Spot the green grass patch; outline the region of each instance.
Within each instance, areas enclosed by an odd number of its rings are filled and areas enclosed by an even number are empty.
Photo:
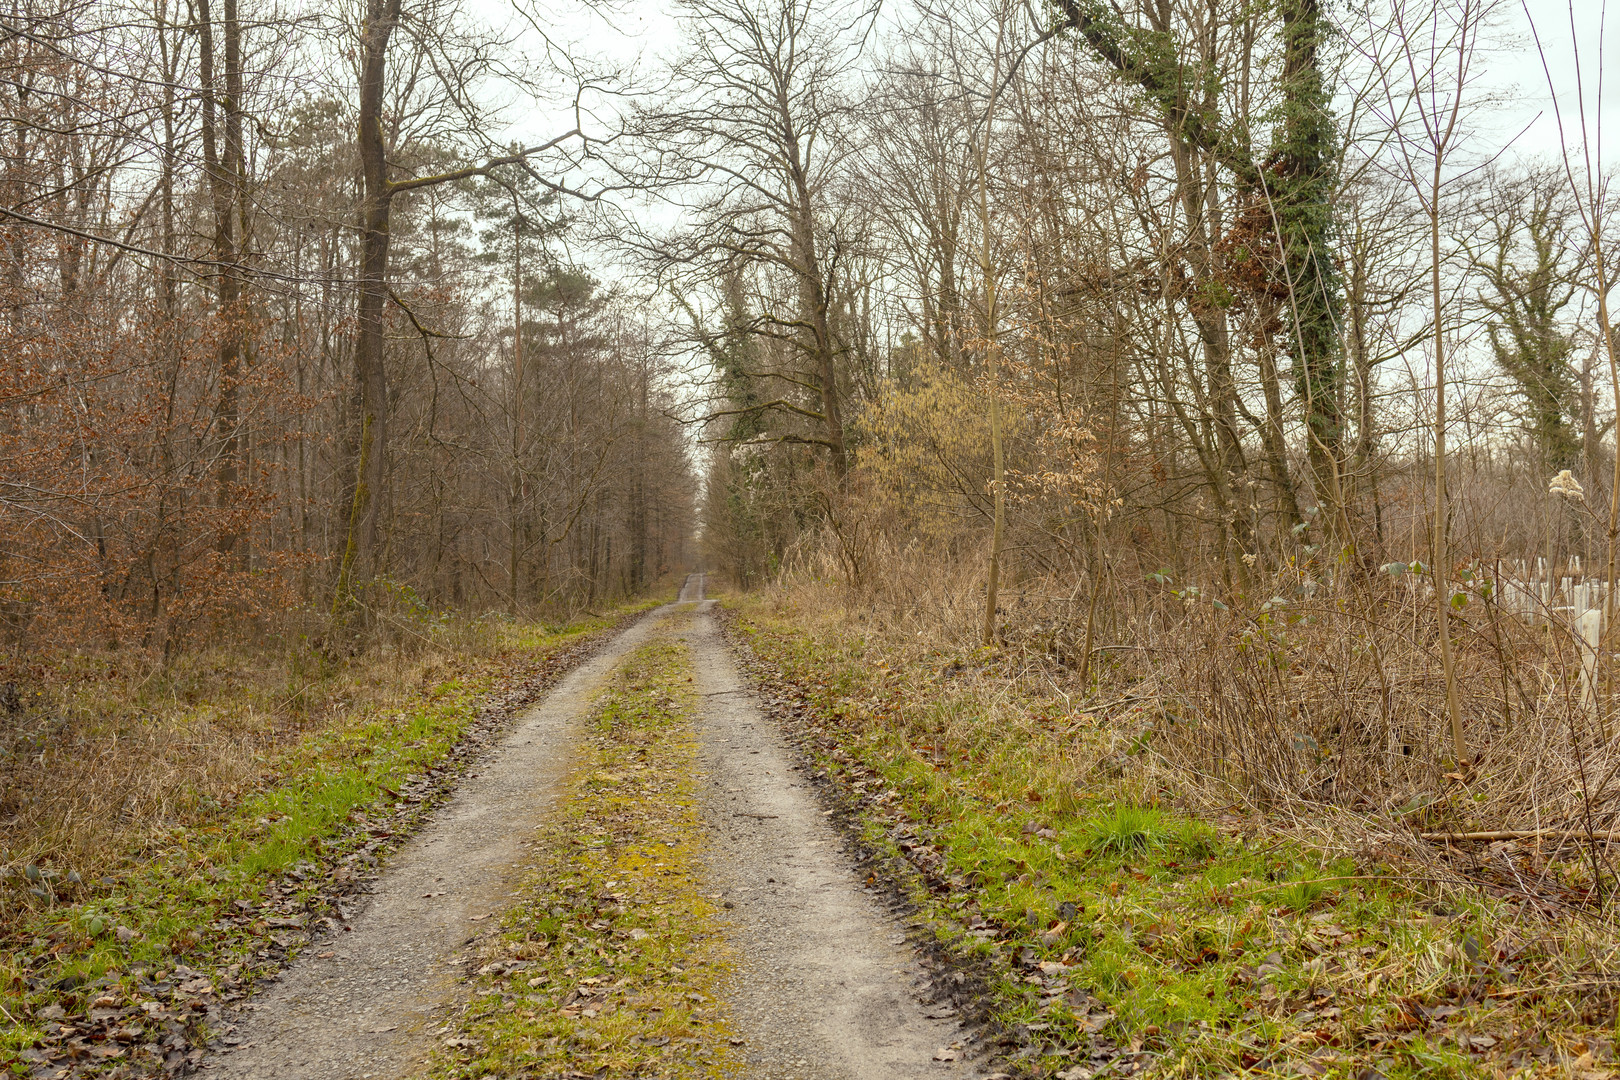
[[[1494,1075],[1589,1053],[1597,1064],[1613,1059],[1614,999],[1562,992],[1527,993],[1527,983],[1560,981],[1547,946],[1484,894],[1452,894],[1443,905],[1392,880],[1379,866],[1337,859],[1275,836],[1230,836],[1133,787],[1107,764],[1118,760],[1107,726],[1063,701],[1047,699],[1009,673],[964,680],[957,674],[982,656],[945,657],[859,637],[842,625],[809,625],[790,608],[745,597],[732,605],[734,630],[815,712],[806,745],[856,805],[868,844],[910,864],[913,896],[948,949],[991,962],[994,1017],[1020,1034],[1028,1055],[1018,1064],[1028,1075],[1083,1077],[1102,1067],[1184,1076],[1298,1074],[1358,1076],[1370,1067],[1386,1078]]]
[[[447,757],[476,721],[487,695],[515,663],[518,673],[592,633],[607,633],[623,612],[548,632],[522,627],[503,657],[403,696],[402,709],[341,716],[334,725],[304,734],[267,763],[268,784],[198,825],[172,828],[160,841],[130,853],[114,873],[82,884],[45,874],[37,884],[18,874],[6,886],[35,889],[34,911],[14,921],[0,963],[0,1000],[11,1023],[0,1029],[0,1064],[22,1069],[69,1052],[83,1058],[89,1043],[75,1051],[72,1039],[102,1043],[85,1019],[91,1008],[122,1009],[158,1001],[161,1022],[136,1025],[122,1052],[105,1060],[109,1068],[161,1058],[158,1041],[179,1032],[192,1042],[214,1001],[246,993],[258,977],[281,966],[304,943],[303,928],[327,915],[322,885],[368,873],[432,803],[399,802],[401,788],[450,776]]]

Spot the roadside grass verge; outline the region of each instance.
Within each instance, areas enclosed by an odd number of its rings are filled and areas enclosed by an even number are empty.
[[[667,630],[625,660],[596,706],[578,764],[554,817],[538,834],[536,865],[500,929],[478,945],[478,991],[440,1050],[430,1073],[445,1078],[533,1075],[704,1077],[732,1075],[729,1035],[716,987],[728,963],[712,902],[698,893],[703,845],[689,653]]]
[[[498,647],[454,665],[448,656],[395,674],[390,659],[355,663],[318,690],[333,702],[318,722],[279,729],[280,741],[263,746],[251,785],[241,792],[213,791],[191,800],[176,818],[146,822],[141,842],[98,854],[99,871],[80,873],[65,861],[30,860],[0,883],[8,895],[0,969],[0,1065],[21,1072],[49,1063],[71,1066],[75,1073],[193,1063],[221,1003],[244,996],[256,980],[278,969],[323,921],[347,918],[340,898],[360,883],[449,788],[458,774],[503,727],[512,709],[528,702],[626,618],[649,605],[641,604],[561,628],[506,624]],[[344,687],[373,684],[364,702],[343,709]],[[229,702],[203,701],[200,713],[231,707]]]
[[[1267,832],[1263,820],[1205,822],[1176,809],[1170,792],[1134,780],[1104,724],[979,650],[951,656],[863,633],[842,620],[797,609],[787,597],[744,596],[730,602],[729,629],[756,657],[755,674],[780,698],[804,703],[782,711],[873,851],[889,857],[920,916],[948,952],[992,970],[990,1014],[1006,1033],[1007,1064],[1023,1075],[1083,1080],[1107,1075],[1416,1077],[1533,1075],[1610,1076],[1616,1021],[1615,981],[1604,974],[1615,952],[1608,926],[1566,914],[1555,917],[1454,888],[1435,892],[1393,874],[1373,853],[1339,858]]]

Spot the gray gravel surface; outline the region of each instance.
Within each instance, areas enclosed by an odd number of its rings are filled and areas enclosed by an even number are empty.
[[[731,904],[728,935],[737,959],[731,984],[722,991],[741,1037],[749,1080],[904,1080],[977,1076],[961,1046],[964,1036],[954,1009],[927,999],[928,976],[905,941],[903,929],[883,908],[876,892],[861,883],[838,831],[830,824],[781,733],[752,698],[705,603],[689,631],[703,706],[701,763],[706,775],[706,811],[711,825],[710,882],[714,892]]]
[[[207,1075],[248,1080],[341,1080],[403,1076],[422,1058],[441,1016],[464,999],[462,946],[503,911],[528,859],[530,837],[553,802],[569,761],[577,723],[584,717],[601,683],[621,659],[651,636],[666,607],[637,622],[559,682],[538,705],[520,717],[510,734],[465,781],[430,823],[396,853],[342,933],[312,944],[271,988],[246,1005],[231,1038],[238,1044],[206,1063]]]
[[[981,1075],[963,1059],[959,1024],[950,1007],[927,1000],[927,976],[875,892],[863,885],[837,831],[822,813],[780,732],[751,698],[694,575],[679,594],[694,617],[679,624],[693,651],[701,709],[702,756],[711,844],[705,890],[729,904],[727,933],[737,960],[722,994],[740,1038],[747,1080],[950,1080]],[[529,838],[556,798],[580,723],[605,679],[624,656],[658,632],[666,607],[635,624],[555,686],[416,837],[401,848],[343,932],[312,945],[277,983],[243,1008],[230,1050],[203,1063],[207,1075],[245,1080],[341,1080],[402,1077],[416,1072],[444,1018],[465,999],[465,945],[505,909],[528,859]]]

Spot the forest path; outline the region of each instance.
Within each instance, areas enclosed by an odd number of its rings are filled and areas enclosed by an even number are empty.
[[[701,602],[689,637],[700,695],[700,761],[705,777],[705,815],[710,826],[709,883],[732,905],[727,936],[737,958],[724,994],[733,1026],[745,1037],[743,1077],[754,1080],[910,1080],[978,1076],[964,1061],[933,1059],[962,1037],[955,1011],[929,1001],[928,978],[899,926],[864,884],[844,851],[846,841],[824,814],[795,755],[776,724],[757,706],[718,629],[711,602]]]
[[[498,919],[529,860],[526,853],[534,831],[552,806],[571,762],[575,728],[589,712],[601,684],[617,664],[655,632],[666,606],[637,621],[568,675],[518,721],[504,741],[461,783],[450,802],[394,855],[344,932],[312,943],[274,986],[247,1004],[232,1040],[239,1040],[234,1051],[212,1057],[210,1075],[248,1080],[331,1080],[402,1075],[425,1056],[435,1023],[467,995],[460,981],[460,950],[488,919]]]
[[[927,1000],[927,977],[897,924],[862,882],[781,732],[755,702],[720,633],[700,575],[690,576],[675,603],[650,613],[559,683],[518,725],[420,834],[399,850],[344,933],[313,944],[270,990],[247,1005],[230,1049],[205,1063],[206,1075],[253,1080],[379,1080],[416,1075],[468,996],[467,947],[481,929],[498,923],[530,861],[533,832],[555,805],[575,756],[575,740],[609,675],[634,650],[664,634],[681,638],[690,649],[699,702],[697,724],[706,844],[696,887],[727,902],[722,931],[735,961],[715,988],[731,1030],[742,1038],[740,1077],[750,1080],[953,1080],[978,1074],[954,1053],[939,1054],[961,1037],[957,1017]]]

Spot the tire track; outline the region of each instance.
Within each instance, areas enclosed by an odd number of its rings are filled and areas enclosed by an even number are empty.
[[[701,761],[708,776],[707,812],[711,826],[710,881],[733,910],[729,935],[739,962],[725,993],[733,1023],[744,1037],[749,1080],[945,1080],[980,1075],[965,1059],[964,1033],[954,1008],[930,1000],[931,977],[905,940],[904,929],[883,910],[880,892],[862,883],[839,833],[825,815],[782,732],[754,700],[705,601],[690,632],[698,686],[703,701]]]
[[[500,915],[525,864],[531,834],[552,804],[569,761],[575,731],[601,682],[624,657],[648,638],[669,606],[645,615],[567,676],[524,716],[426,827],[397,852],[343,931],[312,943],[274,986],[246,1005],[225,1050],[208,1062],[211,1075],[239,1080],[358,1080],[400,1075],[421,1059],[441,1017],[467,995],[461,977],[462,948],[484,921]]]

